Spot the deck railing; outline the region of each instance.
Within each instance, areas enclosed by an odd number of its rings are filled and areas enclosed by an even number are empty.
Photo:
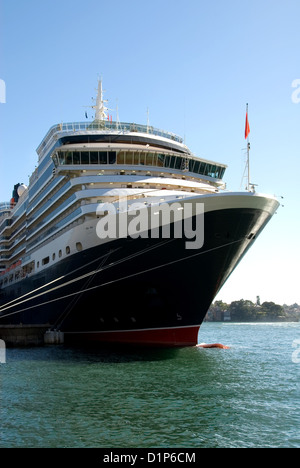
[[[63,123],[52,126],[37,149],[37,153],[43,157],[44,151],[53,137],[58,132],[87,132],[100,131],[125,133],[132,132],[144,133],[161,137],[166,138],[181,144],[183,143],[183,139],[175,134],[155,128],[151,126],[132,123],[109,121],[96,121],[92,122],[79,122]]]

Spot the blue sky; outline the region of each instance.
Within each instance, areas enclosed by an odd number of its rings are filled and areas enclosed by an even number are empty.
[[[244,167],[244,141],[245,105],[249,102],[252,182],[258,184],[258,191],[284,196],[284,203],[217,297],[227,302],[242,298],[255,300],[257,294],[264,300],[291,304],[300,301],[299,275],[300,253],[299,244],[300,222],[299,217],[300,103],[293,102],[292,93],[298,90],[292,87],[293,80],[300,79],[299,51],[300,37],[300,0],[206,0],[155,0],[143,2],[137,0],[105,2],[101,0],[0,0],[0,78],[6,83],[6,103],[0,103],[0,201],[10,200],[13,185],[18,182],[26,183],[37,162],[36,148],[47,131],[54,123],[85,120],[85,105],[91,105],[97,83],[98,75],[102,75],[110,108],[115,108],[118,99],[120,120],[147,123],[147,107],[151,125],[185,136],[186,142],[192,151],[199,156],[229,164],[225,178],[229,189],[239,191]]]

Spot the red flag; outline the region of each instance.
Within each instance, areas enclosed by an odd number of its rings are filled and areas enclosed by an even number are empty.
[[[247,139],[249,134],[250,134],[250,128],[248,118],[248,112],[246,112],[246,116],[245,129],[245,139]]]

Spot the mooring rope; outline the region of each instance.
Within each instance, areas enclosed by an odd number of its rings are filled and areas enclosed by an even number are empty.
[[[245,237],[210,249],[205,250],[183,258],[175,260],[143,270],[114,280],[81,290],[56,298],[37,304],[22,309],[17,311],[11,312],[5,315],[1,315],[0,319],[19,313],[29,310],[33,308],[40,307],[52,303],[94,290],[98,288],[103,287],[140,275],[168,266],[208,253],[222,248],[228,246],[238,243],[246,239]],[[128,259],[127,257],[105,267],[98,271],[96,270],[90,273],[90,275],[95,274],[104,270],[109,267],[115,266],[124,261]],[[1,310],[3,311],[27,301],[26,300],[3,309]],[[143,250],[139,253],[128,257],[133,258],[145,252]],[[47,293],[66,285],[66,283],[48,291]],[[39,294],[27,300],[29,300],[38,297],[43,294]],[[67,283],[68,284],[79,280],[75,279]],[[81,276],[81,278],[87,277],[89,274]]]

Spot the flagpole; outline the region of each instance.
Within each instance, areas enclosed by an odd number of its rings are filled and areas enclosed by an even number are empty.
[[[250,148],[249,133],[251,132],[246,132],[248,133],[247,138],[247,166],[248,170],[247,179],[247,190],[250,191],[250,153]],[[246,105],[246,117],[248,122],[249,122],[248,117],[248,102]]]

